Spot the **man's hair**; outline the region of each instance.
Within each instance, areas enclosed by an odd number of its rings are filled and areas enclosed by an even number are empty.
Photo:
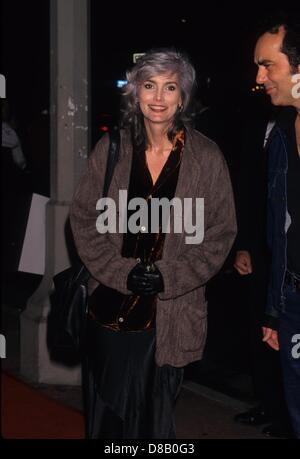
[[[300,24],[299,13],[295,12],[294,14],[280,13],[276,15],[270,16],[266,19],[263,25],[261,25],[258,37],[265,33],[278,34],[280,27],[284,27],[285,33],[282,43],[281,52],[286,54],[293,73],[298,73],[298,67],[300,64]]]
[[[182,100],[182,107],[177,109],[172,126],[168,134],[169,139],[172,140],[185,121],[190,120],[191,106],[191,102],[195,87],[195,81],[196,77],[195,70],[188,57],[184,53],[171,48],[164,49],[155,49],[151,50],[138,59],[136,63],[131,70],[126,72],[127,83],[123,88],[122,113],[121,124],[122,128],[128,126],[132,129],[133,139],[137,146],[144,144],[146,140],[143,116],[138,103],[138,90],[140,85],[145,81],[156,75],[167,74],[176,74],[178,77]]]

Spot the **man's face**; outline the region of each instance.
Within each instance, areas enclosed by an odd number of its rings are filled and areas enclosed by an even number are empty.
[[[256,80],[258,84],[263,84],[268,95],[270,95],[272,103],[275,105],[288,105],[295,106],[299,100],[294,98],[292,94],[292,89],[295,83],[291,82],[292,74],[288,58],[285,54],[280,51],[285,33],[284,27],[280,27],[278,34],[265,33],[259,38],[256,44],[254,56],[254,61],[258,66],[258,70]]]

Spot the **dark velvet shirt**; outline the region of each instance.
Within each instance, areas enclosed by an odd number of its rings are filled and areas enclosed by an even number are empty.
[[[154,185],[146,160],[145,151],[133,151],[133,157],[128,190],[128,202],[135,198],[143,198],[147,203],[147,210],[148,218],[141,220],[137,219],[136,224],[141,227],[139,232],[130,232],[129,227],[130,220],[136,212],[139,212],[139,207],[133,210],[127,210],[127,231],[123,234],[122,257],[133,257],[145,263],[153,263],[162,257],[165,235],[163,228],[162,215],[160,211],[156,232],[151,231],[153,220],[151,213],[151,200],[165,198],[172,200],[175,194],[183,151],[184,141],[184,131],[182,130],[175,137],[172,150],[158,178]],[[91,317],[103,325],[118,331],[140,331],[150,329],[155,326],[156,305],[156,296],[125,295],[104,285],[99,285],[92,294],[89,301],[89,312]]]

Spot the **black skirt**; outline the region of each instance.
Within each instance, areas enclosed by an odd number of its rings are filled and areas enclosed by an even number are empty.
[[[123,332],[115,331],[101,325],[89,318],[85,355],[83,367],[83,386],[86,418],[87,438],[122,439],[137,439],[148,438],[166,439],[175,438],[174,409],[177,396],[179,392],[183,376],[183,369],[166,365],[159,368],[155,362],[155,329],[138,332]]]

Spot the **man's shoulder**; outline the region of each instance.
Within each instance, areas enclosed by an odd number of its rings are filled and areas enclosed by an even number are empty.
[[[295,118],[296,120],[297,113],[296,109],[293,107],[281,107],[280,111],[279,111],[275,121],[276,123],[276,127],[280,129],[281,130],[288,132],[290,129],[294,128]]]
[[[285,144],[288,138],[292,135],[295,128],[295,121],[297,114],[296,110],[292,107],[281,107],[275,119],[274,118],[275,124],[269,135],[268,140],[266,146],[267,151],[271,154],[275,151],[277,151],[281,144]]]

